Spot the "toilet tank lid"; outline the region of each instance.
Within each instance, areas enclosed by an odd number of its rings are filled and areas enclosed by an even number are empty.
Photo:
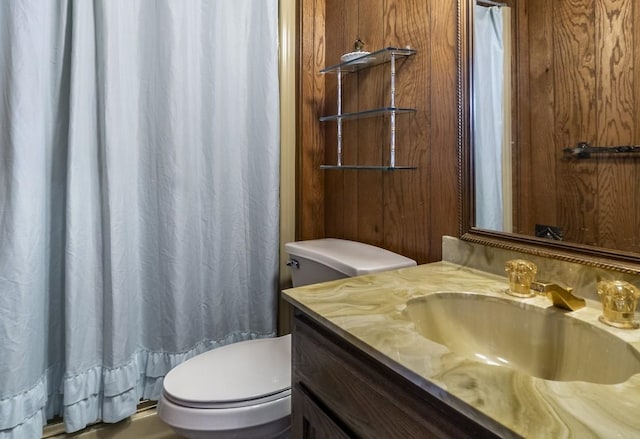
[[[416,262],[411,259],[393,252],[371,245],[353,241],[333,238],[319,239],[285,243],[285,250],[292,257],[302,257],[330,267],[348,276],[354,276],[384,271],[406,267],[415,266]]]

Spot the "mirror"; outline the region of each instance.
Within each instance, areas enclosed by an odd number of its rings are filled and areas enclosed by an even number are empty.
[[[640,69],[640,8],[631,1],[584,0],[576,1],[515,0],[488,1],[458,0],[459,26],[459,147],[462,214],[460,236],[465,240],[630,272],[640,272],[634,265],[640,263]],[[492,31],[498,43],[485,39]],[[481,4],[479,16],[473,11]]]

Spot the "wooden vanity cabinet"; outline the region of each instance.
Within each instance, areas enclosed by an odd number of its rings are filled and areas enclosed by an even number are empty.
[[[435,398],[400,375],[306,315],[299,310],[295,310],[293,325],[292,370],[292,439],[314,439],[367,438],[422,438],[478,438],[499,437]]]

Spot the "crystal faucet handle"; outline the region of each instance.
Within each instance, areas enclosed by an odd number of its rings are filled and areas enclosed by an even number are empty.
[[[597,288],[603,308],[603,314],[598,318],[601,322],[618,328],[635,329],[639,327],[638,322],[634,321],[635,312],[640,296],[640,290],[633,285],[625,281],[614,280],[616,281],[602,281],[598,283]]]
[[[531,284],[537,272],[537,268],[535,264],[529,261],[520,259],[506,261],[505,268],[509,282],[509,289],[507,289],[506,293],[517,297],[531,297],[535,294],[531,289]]]

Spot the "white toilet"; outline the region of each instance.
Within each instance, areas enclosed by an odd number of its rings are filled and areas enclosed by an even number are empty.
[[[208,438],[268,439],[288,437],[291,408],[291,335],[275,338],[243,341],[212,350],[196,356],[175,367],[166,375],[163,385],[163,393],[158,404],[158,416],[179,434],[189,439]],[[293,285],[298,286],[417,265],[415,261],[380,248],[356,242],[330,238],[284,244],[290,259],[288,263],[291,270]]]

